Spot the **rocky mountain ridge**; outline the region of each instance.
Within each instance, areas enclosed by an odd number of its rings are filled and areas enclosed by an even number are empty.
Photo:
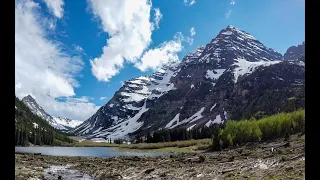
[[[73,128],[74,128],[82,123],[82,121],[74,120],[68,119],[70,118],[52,116],[45,111],[36,101],[31,95],[25,96],[27,97],[22,98],[22,102],[29,107],[29,108],[33,114],[37,115],[45,120],[51,125],[55,128],[60,130],[67,131],[72,129]]]
[[[144,134],[162,129],[170,129],[182,127],[191,129],[197,126],[208,126],[214,123],[222,123],[230,119],[239,120],[244,117],[249,117],[258,112],[265,114],[271,114],[287,110],[288,98],[295,97],[294,105],[298,107],[304,107],[304,62],[292,54],[290,61],[284,61],[284,57],[274,50],[265,46],[251,35],[233,26],[229,26],[221,32],[205,46],[200,46],[195,50],[184,57],[181,61],[168,63],[150,76],[143,76],[126,81],[107,104],[103,106],[90,118],[72,131],[78,135],[84,135],[90,138],[131,138],[138,134]]]

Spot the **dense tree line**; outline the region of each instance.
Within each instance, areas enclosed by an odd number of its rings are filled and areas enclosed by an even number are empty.
[[[34,145],[53,145],[54,141],[54,135],[53,131],[46,131],[45,129],[41,128],[34,128],[30,131],[26,128],[17,128],[17,125],[15,128],[15,145],[18,146],[26,146],[30,144],[28,143],[32,143]]]
[[[194,127],[193,129],[189,130],[185,128],[180,128],[171,130],[171,129],[160,130],[155,132],[151,135],[151,133],[147,133],[146,138],[145,136],[144,141],[141,136],[137,135],[136,139],[136,143],[140,143],[142,142],[149,143],[168,142],[175,141],[179,141],[195,139],[202,139],[211,138],[213,133],[217,131],[224,126],[222,125],[214,124],[208,127],[205,126],[201,128]]]
[[[285,113],[281,113],[274,115],[270,116],[266,116],[261,113],[257,113],[257,117],[261,118],[257,120],[253,117],[247,120],[236,121],[230,120],[225,124],[214,124],[208,127],[204,126],[199,128],[195,127],[190,130],[184,128],[174,129],[173,130],[169,129],[160,130],[153,133],[154,134],[148,133],[143,139],[141,135],[137,135],[135,143],[156,143],[163,142],[180,141],[194,139],[199,139],[212,138],[212,148],[216,150],[220,150],[224,148],[235,147],[239,145],[242,145],[248,142],[256,142],[275,139],[281,137],[285,137],[291,134],[299,132],[304,132],[305,126],[305,119],[304,110],[293,111],[295,112]]]
[[[122,139],[115,139],[114,142],[116,144],[123,144],[124,140]]]

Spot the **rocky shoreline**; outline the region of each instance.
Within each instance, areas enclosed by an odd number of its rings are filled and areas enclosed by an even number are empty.
[[[138,156],[128,157],[122,156],[109,158],[69,157],[48,156],[29,154],[16,154],[15,176],[17,180],[34,179],[112,179],[305,179],[305,142],[299,135],[290,136],[289,142],[281,138],[276,141],[250,146],[249,145],[231,150],[225,150],[218,152],[194,153],[178,153],[169,156],[151,157],[136,157]]]

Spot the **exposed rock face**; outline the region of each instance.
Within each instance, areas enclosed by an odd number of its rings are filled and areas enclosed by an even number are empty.
[[[286,110],[286,103],[287,99],[294,96],[299,107],[304,107],[304,62],[299,60],[291,61],[283,61],[282,55],[274,50],[266,47],[251,35],[230,25],[225,29],[221,30],[217,37],[205,46],[201,46],[184,57],[181,62],[172,62],[167,64],[161,69],[149,77],[141,77],[129,80],[117,91],[112,99],[88,120],[74,130],[75,134],[93,137],[122,138],[128,138],[138,133],[143,134],[164,128],[171,129],[181,127],[192,128],[196,126],[208,126],[213,123],[222,123],[231,118],[237,120],[251,115],[262,110],[266,115]]]
[[[299,46],[293,46],[289,47],[285,54],[284,55],[284,60],[297,60],[303,58],[304,60],[305,52],[305,40],[303,43],[298,45]]]

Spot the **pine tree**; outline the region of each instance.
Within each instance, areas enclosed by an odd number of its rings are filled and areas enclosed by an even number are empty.
[[[24,146],[27,146],[29,143],[29,133],[25,127],[24,135],[25,137],[24,142]]]
[[[19,129],[19,140],[18,144],[19,146],[22,145],[23,140],[22,129]]]

